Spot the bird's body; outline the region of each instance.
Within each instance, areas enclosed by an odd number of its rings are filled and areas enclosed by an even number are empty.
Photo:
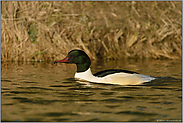
[[[144,75],[135,73],[131,74],[132,73],[119,72],[111,74],[105,75],[107,76],[100,77],[100,73],[99,76],[94,76],[95,74],[93,75],[90,68],[87,71],[83,72],[76,73],[74,77],[80,79],[81,79],[92,82],[101,83],[111,84],[128,85],[134,85],[141,84],[141,83],[150,81],[156,78],[151,77],[147,75]]]
[[[90,59],[86,53],[84,51],[80,50],[73,50],[69,52],[67,57],[64,59],[59,61],[55,61],[55,63],[61,62],[62,63],[75,63],[77,66],[77,71],[75,74],[74,78],[75,78],[92,82],[101,83],[111,84],[126,85],[134,85],[141,84],[145,82],[148,82],[155,79],[155,77],[150,77],[152,76],[145,75],[130,71],[117,69],[113,69],[101,71],[93,75],[90,68],[91,63]]]

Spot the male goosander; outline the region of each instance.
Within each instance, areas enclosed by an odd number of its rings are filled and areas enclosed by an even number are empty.
[[[69,52],[66,58],[62,60],[56,61],[53,63],[72,63],[76,64],[77,68],[77,72],[75,74],[74,78],[75,78],[92,82],[101,83],[113,84],[124,85],[134,85],[141,84],[145,82],[148,82],[155,79],[156,78],[147,75],[143,75],[135,72],[125,70],[115,69],[111,69],[98,72],[93,75],[90,68],[91,63],[90,59],[86,53],[84,51],[75,49]]]

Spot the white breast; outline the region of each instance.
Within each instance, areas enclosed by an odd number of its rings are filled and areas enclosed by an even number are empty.
[[[84,72],[81,72],[77,73],[77,71],[74,77],[77,78],[89,81],[93,82],[97,82],[102,78],[96,77],[92,74],[90,67],[88,70]]]
[[[78,73],[75,74],[75,78],[81,79],[92,82],[103,83],[113,84],[126,85],[133,85],[140,84],[146,82],[148,82],[156,78],[152,77],[151,77],[147,75],[137,74],[121,73],[123,72],[108,75],[104,77],[95,77],[92,73],[90,67],[87,71]]]

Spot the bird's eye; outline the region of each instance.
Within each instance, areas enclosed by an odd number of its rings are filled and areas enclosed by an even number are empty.
[[[73,60],[75,57],[76,56],[72,56]]]

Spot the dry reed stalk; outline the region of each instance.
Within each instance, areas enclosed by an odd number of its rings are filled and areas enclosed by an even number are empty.
[[[61,59],[71,50],[76,48],[79,49],[83,49],[93,59],[100,57],[108,59],[119,59],[123,57],[130,58],[152,58],[159,59],[163,58],[172,59],[180,59],[182,55],[182,19],[181,2],[176,2],[172,1],[168,2],[112,2],[73,2],[51,1],[47,2],[37,1],[2,1],[1,32],[1,61],[36,61],[45,60],[45,61]]]

